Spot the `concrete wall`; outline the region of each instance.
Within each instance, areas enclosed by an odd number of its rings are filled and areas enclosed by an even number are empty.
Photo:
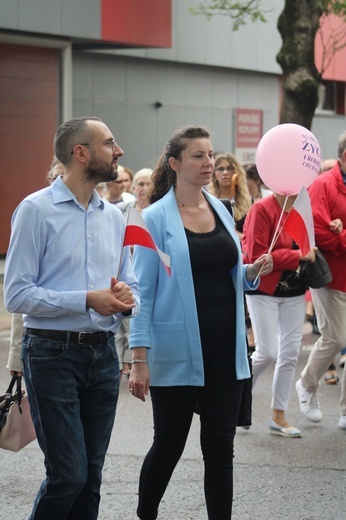
[[[158,156],[171,133],[178,127],[188,124],[200,124],[206,126],[212,133],[215,150],[225,150],[232,151],[234,146],[233,108],[258,108],[264,110],[264,128],[268,129],[278,123],[279,89],[277,76],[196,65],[180,64],[153,60],[114,56],[97,55],[92,53],[75,53],[73,57],[73,116],[91,114],[102,118],[110,127],[119,143],[125,150],[124,164],[134,169],[152,165],[152,161]],[[156,102],[162,103],[161,109],[153,107]]]
[[[80,44],[111,43],[118,46],[155,47],[171,47],[171,0],[109,0],[0,0],[0,29],[25,32],[30,32],[34,34],[68,37],[73,41]]]
[[[331,116],[325,115],[325,116],[317,114],[314,118],[311,130],[318,140],[321,147],[323,159],[332,158],[337,158],[337,144],[339,135],[346,130],[346,120],[345,116],[339,116],[335,115]]]
[[[276,55],[281,45],[281,38],[276,28],[276,23],[284,5],[284,0],[261,0],[261,6],[266,12],[267,23],[258,22],[254,23],[248,22],[246,26],[241,28],[236,32],[232,32],[229,18],[224,16],[215,16],[209,21],[206,17],[190,13],[189,7],[197,7],[201,0],[172,0],[172,40],[173,44],[171,49],[129,49],[110,51],[111,53],[135,57],[163,60],[248,70],[279,74],[281,70],[276,62]]]
[[[240,108],[259,109],[263,111],[263,133],[278,124],[280,96],[280,88],[278,76],[274,75],[221,68],[119,56],[113,56],[78,52],[73,55],[73,116],[91,114],[100,117],[106,122],[125,151],[123,163],[135,170],[147,166],[152,166],[172,132],[178,127],[188,124],[204,124],[212,133],[215,150],[234,151],[233,109]],[[324,158],[336,156],[336,145],[339,134],[346,129],[346,116],[316,113],[311,130],[319,140]],[[154,108],[156,101],[162,104],[161,108]]]
[[[100,20],[101,14],[101,0],[0,0],[0,28],[9,29],[16,31],[39,33],[46,35],[92,38],[99,39],[101,26]]]

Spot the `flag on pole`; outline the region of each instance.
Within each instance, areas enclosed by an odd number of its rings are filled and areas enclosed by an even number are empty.
[[[168,275],[171,276],[170,260],[170,256],[159,249],[156,245],[148,229],[146,224],[141,215],[134,207],[130,207],[129,210],[123,245],[124,246],[131,245],[139,245],[156,250]]]
[[[283,225],[283,227],[286,231],[293,239],[297,244],[303,256],[305,256],[315,245],[314,225],[310,198],[307,190],[303,185]]]

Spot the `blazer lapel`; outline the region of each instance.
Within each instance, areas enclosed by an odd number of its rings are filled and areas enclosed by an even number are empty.
[[[186,236],[176,200],[173,187],[170,190],[163,199],[166,223],[167,239],[167,243],[171,257],[171,265],[177,280],[185,279],[186,283],[186,276],[190,276],[192,280],[192,275],[188,245]]]

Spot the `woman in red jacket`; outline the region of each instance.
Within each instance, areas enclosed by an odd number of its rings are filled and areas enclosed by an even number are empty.
[[[285,416],[300,349],[305,313],[305,283],[300,273],[300,262],[305,261],[315,261],[315,252],[313,248],[306,256],[302,256],[301,252],[286,231],[282,230],[277,239],[271,253],[273,258],[273,271],[267,276],[261,279],[258,289],[251,294],[245,295],[254,332],[256,351],[252,354],[254,386],[259,376],[275,362],[272,390],[272,418],[269,425],[271,433],[287,437],[301,437],[301,431],[288,423]],[[285,208],[280,227],[283,224],[297,196],[286,197],[278,194],[273,194],[256,202],[251,208],[245,220],[243,242],[244,261],[251,263],[257,258],[268,251],[274,237],[283,208]]]

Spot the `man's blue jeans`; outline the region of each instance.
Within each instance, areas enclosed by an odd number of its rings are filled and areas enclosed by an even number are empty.
[[[24,375],[33,419],[39,444],[45,458],[46,478],[41,485],[29,520],[96,520],[98,515],[102,469],[114,422],[119,389],[119,365],[113,338],[97,346],[83,345],[47,339],[30,334],[23,334],[22,351],[24,367]]]

